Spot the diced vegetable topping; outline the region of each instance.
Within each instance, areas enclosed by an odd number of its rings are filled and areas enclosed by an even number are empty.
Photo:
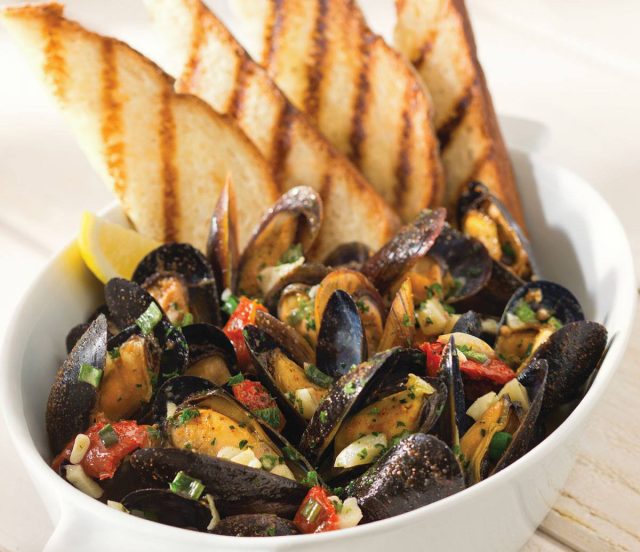
[[[172,482],[170,483],[169,487],[171,491],[177,494],[194,500],[198,500],[202,494],[205,488],[201,481],[191,477],[183,471],[179,471]]]
[[[99,386],[103,375],[103,370],[96,368],[89,364],[83,363],[80,368],[78,375],[78,381],[86,382],[96,388]]]
[[[320,370],[314,365],[309,363],[305,363],[304,368],[305,374],[310,381],[321,387],[326,389],[330,388],[334,381],[332,377],[326,374]]]
[[[492,461],[498,461],[506,450],[512,440],[512,435],[507,432],[498,432],[494,434],[494,435],[490,443],[489,448],[489,456]]]
[[[297,512],[294,519],[294,523],[299,530],[304,533],[316,533],[334,530],[339,528],[339,520],[336,508],[333,502],[331,501],[327,492],[322,486],[316,485],[310,489]]]
[[[267,309],[262,305],[244,296],[241,297],[238,305],[224,327],[223,331],[232,343],[235,348],[239,369],[246,369],[251,363],[251,358],[243,336],[243,331],[246,325],[255,323],[256,311],[261,310],[267,313]]]
[[[115,445],[119,442],[119,438],[111,424],[107,424],[98,432],[100,439],[105,447],[109,448]]]
[[[102,488],[84,472],[82,465],[65,465],[66,478],[72,485],[93,498],[100,498],[104,492]]]
[[[281,429],[284,419],[273,398],[260,382],[245,380],[240,373],[238,376],[233,376],[229,381],[234,397],[255,415],[261,418],[272,427],[276,429]]]
[[[341,468],[347,468],[371,463],[387,448],[387,439],[384,433],[377,432],[364,436],[357,439],[342,450],[335,459],[334,467]]]
[[[142,313],[136,321],[136,324],[140,329],[144,335],[149,335],[162,318],[162,312],[155,302],[151,302],[144,313]]]

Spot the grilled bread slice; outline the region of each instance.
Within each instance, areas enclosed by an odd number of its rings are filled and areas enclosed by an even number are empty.
[[[353,0],[234,0],[233,7],[261,44],[253,53],[275,82],[297,108],[305,112],[334,146],[353,161],[381,195],[406,221],[413,219],[422,208],[441,202],[444,183],[437,142],[431,120],[431,99],[415,71],[406,60],[369,29],[361,12]]]
[[[171,71],[183,74],[176,84],[177,90],[198,95],[220,112],[232,115],[244,131],[274,168],[277,181],[286,189],[303,184],[312,187],[322,195],[324,206],[324,223],[314,251],[315,256],[321,259],[337,244],[352,241],[361,241],[376,250],[392,236],[397,226],[397,217],[351,163],[326,141],[305,115],[292,106],[262,68],[251,59],[222,23],[198,0],[144,0],[154,21],[168,45]]]
[[[214,206],[228,174],[232,177],[238,201],[243,206],[238,221],[239,242],[244,245],[264,212],[278,197],[279,191],[272,177],[271,168],[256,148],[231,118],[218,114],[198,97],[174,93],[174,80],[148,59],[121,42],[89,32],[78,24],[64,18],[62,6],[56,3],[6,8],[0,16],[9,31],[22,46],[73,128],[81,146],[99,173],[114,191],[131,221],[141,233],[161,241],[186,241],[204,249]]]
[[[435,120],[447,182],[447,204],[456,200],[460,187],[472,180],[480,180],[492,190],[507,206],[519,224],[524,225],[523,215],[510,161],[498,124],[483,72],[478,60],[470,21],[463,0],[396,0],[398,18],[395,33],[395,45],[411,60],[431,93],[435,109]]]

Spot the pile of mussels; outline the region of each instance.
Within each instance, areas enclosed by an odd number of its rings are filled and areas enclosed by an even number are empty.
[[[605,350],[607,333],[603,325],[585,320],[580,304],[565,287],[540,279],[528,241],[503,206],[482,184],[473,183],[465,190],[449,223],[444,208],[424,211],[376,253],[359,243],[340,244],[323,262],[309,262],[322,220],[322,201],[314,191],[303,186],[287,192],[266,215],[241,255],[238,251],[230,190],[224,189],[213,216],[206,256],[188,244],[168,243],[146,255],[130,280],[115,278],[105,285],[105,302],[88,321],[73,328],[67,336],[68,355],[56,377],[47,403],[46,422],[55,470],[79,489],[121,511],[174,526],[225,535],[270,536],[331,530],[387,518],[442,499],[503,469],[539,443],[585,392]]]

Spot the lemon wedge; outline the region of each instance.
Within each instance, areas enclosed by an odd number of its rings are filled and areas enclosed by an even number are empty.
[[[80,232],[78,238],[78,244],[83,260],[96,277],[104,283],[115,277],[131,278],[136,267],[142,258],[151,251],[161,245],[159,242],[144,236],[133,230],[107,221],[89,212],[83,212]]]

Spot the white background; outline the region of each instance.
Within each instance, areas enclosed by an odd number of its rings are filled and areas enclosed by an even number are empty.
[[[640,110],[637,105],[640,97],[640,0],[468,0],[481,57],[498,113],[512,117],[504,129],[508,143],[510,124],[528,124],[532,142],[538,143],[545,158],[576,171],[600,190],[618,213],[631,237],[640,236]],[[2,301],[0,308],[0,337],[20,296],[48,257],[76,234],[82,210],[98,210],[112,199],[92,172],[60,118],[0,28],[0,286]],[[26,473],[14,455],[0,423],[0,550],[40,551],[52,527]],[[69,12],[94,29],[123,38],[146,53],[153,54],[162,51],[148,25],[146,14],[139,0],[68,1]],[[394,15],[387,0],[361,0],[375,30],[388,33]],[[547,537],[537,537],[529,548],[558,549]],[[638,240],[631,239],[635,259],[640,252]]]

